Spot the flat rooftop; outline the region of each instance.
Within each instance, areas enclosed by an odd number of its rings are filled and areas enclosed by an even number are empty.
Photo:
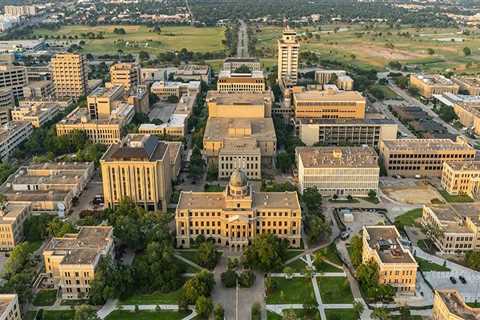
[[[91,166],[92,162],[46,162],[44,163],[34,163],[30,164],[26,167],[27,169],[36,170],[51,170],[56,171],[60,170],[65,171],[72,171],[85,170],[89,168]]]
[[[480,77],[468,76],[464,76],[460,77],[454,77],[453,79],[461,83],[463,83],[469,86],[476,87],[480,87]]]
[[[87,108],[77,108],[60,121],[57,123],[64,125],[72,125],[84,123],[95,123],[101,125],[105,125],[110,124],[114,125],[123,123],[123,122],[133,111],[134,107],[135,106],[123,103],[120,103],[112,112],[108,118],[90,119],[90,114]]]
[[[396,125],[396,121],[384,118],[383,119],[379,118],[354,119],[342,118],[333,119],[319,118],[298,118],[297,121],[300,125],[308,125],[312,124],[317,125],[331,125],[348,126],[353,125],[351,126],[370,125],[374,126],[379,125]]]
[[[207,75],[209,71],[210,67],[208,65],[204,65],[184,64],[186,65],[182,65],[177,68],[177,75]]]
[[[426,84],[431,85],[455,85],[455,83],[451,80],[447,78],[442,75],[438,74],[428,75],[430,74],[415,74],[414,76],[421,81]]]
[[[89,95],[89,97],[105,97],[109,98],[117,94],[119,93],[117,92],[123,91],[123,87],[122,86],[114,85],[114,86],[107,88],[103,87],[99,87],[93,90]]]
[[[10,224],[14,223],[20,214],[26,210],[29,210],[29,206],[24,204],[15,204],[7,203],[6,208],[3,212],[1,210],[0,213],[0,224]]]
[[[473,308],[466,305],[464,299],[457,290],[437,290],[437,292],[444,303],[448,309],[450,313],[455,315],[461,319],[468,320],[478,320],[480,317],[480,308]]]
[[[119,143],[111,145],[107,152],[103,155],[102,160],[107,162],[110,161],[158,161],[163,159],[167,149],[167,145],[163,142],[159,140],[156,136],[148,134],[129,134]]]
[[[13,133],[21,129],[26,126],[30,126],[31,128],[31,122],[27,121],[13,121],[3,126],[0,126],[0,140],[1,142],[5,141],[8,137],[13,136]]]
[[[395,140],[383,140],[383,143],[390,152],[399,151],[435,152],[440,151],[466,151],[466,150],[474,152],[474,149],[470,146],[468,144],[456,142],[450,139],[397,139]]]
[[[353,102],[364,102],[367,100],[359,92],[355,91],[344,91],[322,90],[324,91],[316,90],[306,91],[293,94],[294,98],[297,102]]]
[[[185,82],[169,81],[155,81],[151,86],[151,90],[167,88],[172,88],[187,87],[190,89],[194,89],[199,90],[201,85],[201,81],[191,81],[184,83]]]
[[[208,91],[206,99],[207,103],[211,102],[220,105],[262,105],[266,102],[271,103],[272,101],[272,95],[270,91],[268,91],[261,93],[243,93],[245,92],[237,93],[229,93],[214,91]]]
[[[410,252],[404,249],[403,248],[399,241],[399,234],[394,226],[366,226],[365,229],[367,233],[369,247],[375,249],[383,263],[416,263]]]
[[[480,161],[478,160],[467,160],[465,161],[448,161],[447,163],[453,170],[462,171],[476,171],[480,170]]]
[[[253,71],[246,73],[236,73],[229,70],[221,70],[218,76],[219,80],[228,79],[238,80],[239,79],[259,79],[263,80],[264,79],[264,75],[263,71]]]
[[[257,58],[251,57],[229,57],[224,60],[224,63],[259,63],[259,61]]]
[[[230,138],[229,133],[229,128],[234,128],[247,127],[251,128],[251,133],[250,137],[254,137],[259,141],[269,141],[276,140],[276,136],[272,118],[244,118],[240,119],[222,118],[208,118],[204,134],[204,140],[220,140]],[[246,137],[241,137],[242,139]]]
[[[378,155],[372,147],[297,147],[296,152],[303,164],[304,168],[356,168],[354,167],[363,168],[367,167],[374,168],[378,168]]]

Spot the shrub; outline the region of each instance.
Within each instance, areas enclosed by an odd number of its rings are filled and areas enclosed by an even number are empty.
[[[221,280],[223,284],[226,288],[231,288],[236,286],[237,277],[237,273],[235,271],[231,270],[227,270],[221,274]]]
[[[243,287],[248,288],[252,287],[255,282],[255,277],[256,279],[254,272],[250,270],[248,270],[243,272],[242,272],[239,277],[239,282],[242,288]]]

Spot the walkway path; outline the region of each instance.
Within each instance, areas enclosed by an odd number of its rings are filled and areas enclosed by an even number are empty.
[[[186,258],[176,253],[173,255],[180,260],[194,267],[199,269],[200,270],[207,270],[197,264]]]
[[[237,53],[237,57],[241,58],[243,57],[247,57],[249,56],[248,43],[249,43],[248,36],[248,29],[246,24],[243,20],[239,20],[239,24],[240,24],[238,31],[238,36]]]

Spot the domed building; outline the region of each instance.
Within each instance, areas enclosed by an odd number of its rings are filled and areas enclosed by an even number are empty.
[[[202,192],[182,191],[179,200],[176,211],[176,237],[178,247],[190,248],[191,243],[197,236],[202,235],[206,238],[213,238],[218,245],[228,247],[235,250],[240,250],[251,244],[256,235],[267,233],[272,233],[281,238],[287,239],[292,247],[299,247],[301,243],[301,229],[302,217],[297,192],[254,192],[244,171],[237,169],[231,175],[228,184],[223,192]]]

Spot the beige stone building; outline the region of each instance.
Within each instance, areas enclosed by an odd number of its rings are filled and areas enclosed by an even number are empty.
[[[0,294],[0,320],[22,320],[22,316],[17,294]]]
[[[0,206],[0,250],[5,251],[13,250],[17,244],[21,242],[24,238],[24,232],[23,225],[25,221],[29,216],[31,211],[30,205],[26,204],[15,205],[7,203],[2,207]]]
[[[105,119],[109,118],[115,108],[115,104],[123,98],[124,92],[123,86],[116,85],[109,88],[99,87],[89,94],[87,98],[87,106],[89,113],[89,117],[91,120],[98,119]]]
[[[19,145],[30,137],[32,133],[33,128],[30,122],[11,122],[0,127],[0,159],[3,161],[7,161]]]
[[[138,132],[142,134],[150,134],[155,135],[161,138],[166,137],[177,139],[182,139],[187,135],[188,115],[172,115],[169,119],[169,121],[159,125],[153,124],[140,124]]]
[[[218,177],[221,179],[227,179],[232,175],[234,171],[240,169],[246,174],[249,179],[254,179],[256,180],[261,179],[262,155],[261,151],[255,139],[247,139],[229,141],[220,150],[218,154]]]
[[[13,109],[15,105],[13,95],[11,89],[7,88],[3,88],[5,89],[0,89],[0,126],[4,126],[4,125],[8,124],[11,119],[10,111]]]
[[[189,248],[193,240],[200,235],[209,238],[213,238],[217,244],[237,250],[241,250],[251,244],[257,235],[268,233],[276,234],[279,238],[288,240],[291,247],[300,247],[301,243],[302,217],[301,209],[296,192],[255,192],[248,182],[248,178],[243,171],[235,170],[224,192],[207,193],[203,192],[188,192],[182,191],[180,196],[175,215],[177,246]]]
[[[12,64],[0,64],[0,89],[7,88],[11,89],[12,93],[15,98],[19,99],[23,98],[23,89],[28,83],[28,78],[26,68],[23,66],[16,66]]]
[[[110,76],[111,80],[110,81],[112,85],[118,85],[124,87],[125,91],[129,91],[132,87],[139,84],[140,73],[140,69],[138,65],[134,63],[116,63],[110,67]]]
[[[480,195],[480,161],[470,160],[466,161],[454,161],[444,162],[443,166],[441,183],[443,188],[451,195],[467,195],[477,200]]]
[[[380,171],[378,163],[378,155],[372,147],[296,147],[296,160],[298,172],[299,189],[302,194],[305,189],[316,187],[321,194],[331,196],[336,195],[342,197],[349,196],[354,196],[367,197],[370,190],[378,192],[379,176]]]
[[[137,86],[131,87],[129,93],[128,91],[127,103],[134,106],[135,112],[139,112],[143,113],[148,114],[150,110],[150,106],[149,95],[148,87],[144,85],[139,85]]]
[[[53,97],[55,94],[55,88],[51,80],[41,80],[39,81],[30,81],[28,85],[23,88],[23,95],[25,99],[43,99]]]
[[[56,104],[49,104],[36,103],[29,105],[24,105],[14,108],[11,112],[12,121],[30,122],[34,128],[40,128],[46,123],[53,120],[56,117],[60,110]]]
[[[278,78],[279,83],[283,79],[288,79],[294,86],[297,82],[298,78],[298,69],[299,59],[300,43],[297,38],[297,34],[295,30],[291,29],[287,26],[283,31],[282,38],[278,40],[277,44],[278,50],[278,59],[277,63],[278,69]]]
[[[315,80],[317,83],[322,85],[332,83],[330,84],[334,84],[337,82],[332,82],[332,80],[335,76],[338,80],[338,77],[345,76],[347,75],[347,71],[343,70],[321,69],[319,70],[315,70]]]
[[[358,146],[367,145],[377,148],[381,140],[397,139],[398,127],[394,120],[384,119],[345,119],[301,119],[296,122],[297,132],[297,136],[308,146],[318,145],[327,146]]]
[[[177,79],[180,79],[184,81],[203,81],[210,85],[211,79],[211,70],[209,65],[202,65],[186,64],[178,67],[175,73]]]
[[[249,73],[237,73],[229,71],[224,70],[219,73],[217,84],[217,91],[221,93],[239,93],[243,92],[248,93],[263,93],[266,89],[264,76],[263,71],[253,71]]]
[[[345,75],[343,76],[339,76],[337,79],[336,84],[337,86],[340,90],[351,91],[353,90],[354,82],[354,80],[349,76]]]
[[[158,210],[166,213],[171,195],[172,167],[167,144],[159,140],[155,136],[139,134],[128,134],[120,143],[112,145],[103,156],[100,161],[102,174],[104,202],[106,206],[113,206],[117,204],[125,198],[128,198],[150,211]]]
[[[266,91],[262,93],[223,93],[216,91],[209,91],[206,98],[207,105],[208,107],[209,117],[238,119],[239,118],[270,118],[272,113],[273,95],[271,91]]]
[[[480,318],[480,308],[474,308],[467,305],[463,297],[457,289],[437,289],[435,291],[433,304],[432,317],[433,320],[474,320]]]
[[[296,119],[303,118],[317,118],[330,119],[345,118],[364,119],[365,117],[366,99],[359,92],[353,91],[342,91],[330,89],[321,91],[317,90],[301,92],[293,94],[293,106]]]
[[[458,85],[460,90],[464,91],[469,94],[467,95],[476,96],[480,96],[480,78],[475,76],[461,76],[457,77],[453,77],[452,80],[454,83]]]
[[[449,161],[474,160],[476,151],[463,139],[459,136],[455,142],[449,139],[413,139],[381,140],[379,147],[381,160],[389,176],[398,175],[409,177],[421,176],[422,177],[441,177],[444,162]]]
[[[395,226],[363,226],[363,239],[362,262],[366,263],[373,261],[378,265],[379,283],[392,286],[397,289],[397,293],[404,294],[415,294],[416,283],[417,263],[409,250],[403,247],[400,241],[400,235]]]
[[[88,90],[88,78],[87,61],[84,55],[73,53],[59,53],[54,56],[51,61],[52,73],[55,90],[57,96],[62,97],[66,96],[71,97],[78,98],[86,95]]]
[[[176,96],[178,99],[184,95],[195,95],[199,93],[201,88],[201,81],[191,81],[187,83],[170,81],[159,81],[153,83],[150,88],[151,92],[161,98],[165,99],[171,96]]]
[[[422,74],[410,74],[410,86],[419,90],[419,94],[427,99],[431,99],[435,95],[439,95],[445,93],[450,93],[457,94],[459,90],[459,85],[456,84],[451,80],[439,74],[430,75]]]
[[[43,259],[48,280],[53,285],[61,290],[62,299],[84,299],[88,298],[91,284],[95,276],[95,272],[99,263],[101,258],[113,255],[113,228],[109,226],[93,226],[91,227],[81,227],[78,233],[74,234],[67,234],[63,237],[59,238],[53,237],[47,244],[43,250]]]
[[[480,97],[477,97],[477,99],[473,99],[469,101],[465,99],[462,101],[458,101],[454,102],[452,107],[460,122],[463,126],[471,129],[475,135],[480,135]]]
[[[33,5],[17,5],[19,6],[13,5],[8,5],[4,7],[5,15],[12,16],[20,17],[21,16],[32,16],[36,15],[37,11],[37,8]]]
[[[237,69],[243,66],[249,67],[248,68],[252,71],[262,71],[262,69],[261,64],[257,58],[251,57],[229,57],[224,60],[223,66],[223,70],[227,70],[233,72]]]

